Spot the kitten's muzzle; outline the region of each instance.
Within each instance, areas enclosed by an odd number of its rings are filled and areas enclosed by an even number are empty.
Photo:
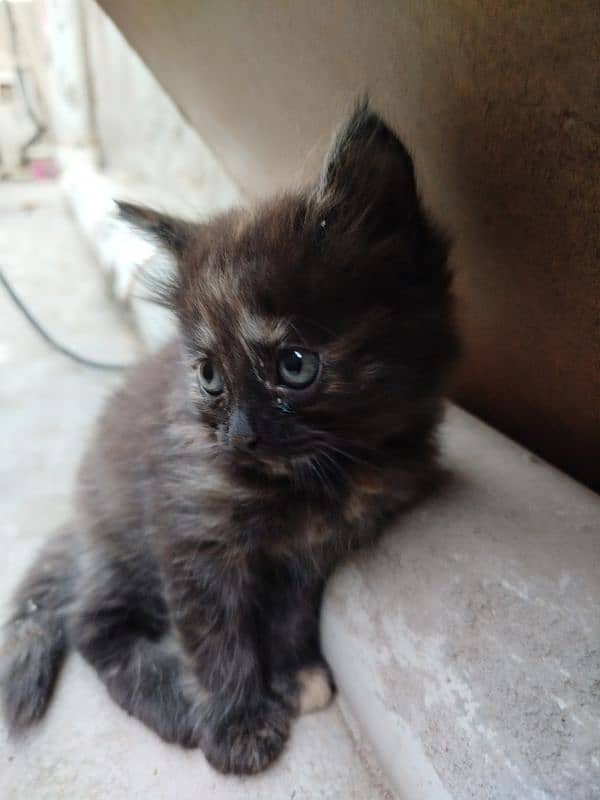
[[[259,442],[259,438],[246,412],[240,408],[236,408],[232,413],[230,418],[228,430],[228,436],[229,444],[236,449],[246,452],[251,452],[255,450]]]

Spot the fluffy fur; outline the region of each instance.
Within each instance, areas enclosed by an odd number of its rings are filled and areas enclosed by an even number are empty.
[[[318,613],[325,580],[339,560],[356,548],[373,543],[387,519],[413,498],[431,474],[435,452],[433,439],[446,372],[455,352],[445,242],[425,216],[417,196],[411,159],[400,141],[376,114],[363,104],[338,134],[316,187],[283,196],[250,211],[233,211],[205,224],[187,223],[144,208],[122,203],[123,216],[161,241],[178,259],[177,277],[157,288],[159,300],[175,310],[181,333],[164,349],[137,367],[108,405],[80,470],[75,517],[69,527],[44,550],[19,590],[5,645],[2,688],[6,716],[15,731],[43,715],[67,647],[77,648],[98,673],[114,700],[168,741],[202,749],[210,763],[223,772],[252,773],[264,768],[282,751],[293,715],[328,702],[333,682],[319,649]],[[281,380],[281,357],[299,352],[312,354],[319,371],[306,387],[294,388]]]

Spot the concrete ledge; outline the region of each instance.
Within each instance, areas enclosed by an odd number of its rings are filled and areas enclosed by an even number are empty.
[[[63,171],[61,185],[67,202],[79,228],[85,238],[105,275],[115,300],[129,312],[148,350],[155,350],[174,333],[174,319],[164,310],[144,300],[145,291],[140,282],[141,273],[164,274],[174,268],[170,258],[151,241],[138,233],[118,218],[114,199],[122,199],[149,204],[155,199],[156,188],[119,181],[96,168],[96,156],[93,150],[75,149],[62,154]]]
[[[402,799],[413,800],[488,798],[523,800],[591,800],[600,796],[600,499],[466,413],[451,407],[443,432],[444,459],[451,472],[443,492],[401,518],[375,551],[358,558],[335,574],[326,594],[322,625],[324,647],[335,674],[343,703],[349,708]]]
[[[137,232],[118,218],[114,199],[126,200],[143,204],[197,221],[202,220],[241,202],[241,197],[233,185],[224,183],[214,170],[207,169],[205,182],[195,187],[193,208],[190,210],[190,199],[183,194],[160,190],[158,186],[133,180],[125,174],[115,174],[97,169],[98,156],[94,148],[62,148],[60,158],[63,169],[61,184],[66,200],[82,233],[106,276],[113,295],[117,301],[131,313],[135,325],[148,349],[155,350],[174,334],[175,322],[171,314],[146,300],[148,292],[141,280],[143,274],[163,276],[175,268],[172,258],[151,240]]]

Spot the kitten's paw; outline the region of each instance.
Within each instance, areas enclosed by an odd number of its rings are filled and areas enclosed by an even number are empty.
[[[203,743],[203,748],[206,758],[213,767],[224,773],[253,774],[264,770],[282,751],[289,733],[290,713],[282,704],[275,700],[267,700],[257,709],[242,712],[227,723],[219,723],[217,730],[210,730]]]
[[[295,714],[303,714],[322,709],[328,706],[332,699],[335,692],[335,685],[328,664],[324,660],[317,663],[307,665],[292,673],[283,673],[276,676],[272,683],[272,689]]]
[[[304,668],[298,671],[297,677],[300,688],[298,703],[298,709],[300,714],[308,713],[326,708],[330,703],[333,697],[334,691],[334,686],[330,671],[328,667],[324,665],[314,665],[316,666]]]

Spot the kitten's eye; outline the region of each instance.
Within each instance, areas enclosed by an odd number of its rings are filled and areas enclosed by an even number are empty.
[[[299,389],[305,388],[314,382],[319,372],[319,359],[318,355],[310,351],[297,348],[282,350],[278,358],[277,366],[279,378],[281,383],[292,388]]]
[[[198,364],[197,371],[198,381],[204,390],[211,395],[218,395],[222,393],[224,389],[224,381],[222,373],[212,360],[206,359]]]

